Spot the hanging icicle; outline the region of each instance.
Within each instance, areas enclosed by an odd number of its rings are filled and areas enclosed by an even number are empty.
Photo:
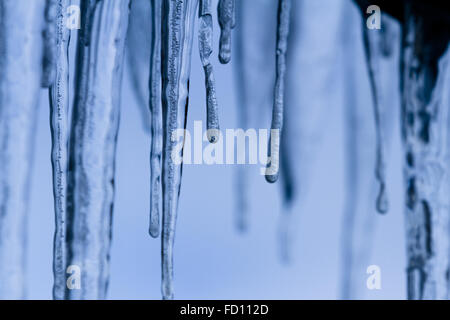
[[[373,169],[376,163],[376,134],[372,105],[367,103],[367,97],[366,93],[371,91],[369,78],[368,88],[362,76],[367,69],[367,56],[361,42],[353,40],[362,38],[361,17],[360,13],[354,14],[351,10],[346,10],[342,17],[342,34],[344,44],[342,58],[344,94],[346,150],[346,193],[341,232],[341,278],[340,299],[364,299],[366,291],[360,284],[366,278],[366,269],[369,264],[374,245],[374,236],[377,218],[374,214],[376,208],[373,204],[376,199],[376,191],[379,187],[377,181],[373,181]],[[384,87],[378,89],[383,91],[384,103],[379,106],[384,116],[383,127],[386,134],[386,150],[389,144],[393,124],[397,120],[397,110],[399,110],[398,76],[397,71],[398,66],[399,28],[392,18],[383,15],[383,25],[381,31],[369,30],[369,32],[381,32],[380,39],[380,46],[383,56],[379,58],[380,81]]]
[[[206,101],[207,105],[207,135],[209,142],[214,143],[218,142],[220,127],[219,129],[218,109],[216,95],[215,82],[213,68],[209,59],[212,53],[213,26],[211,6],[211,0],[200,0],[199,13],[200,26],[199,27],[199,46],[200,56],[204,71],[205,77],[205,82],[207,97]]]
[[[273,183],[277,181],[279,174],[279,156],[281,133],[283,122],[284,93],[286,66],[286,55],[288,43],[288,37],[290,24],[291,6],[291,0],[279,0],[278,13],[277,48],[276,46],[276,77],[273,109],[270,140],[268,149],[270,161],[266,170],[265,178],[268,182]]]
[[[55,23],[56,26],[55,41],[56,50],[54,59],[55,67],[49,66],[49,69],[55,69],[55,82],[50,88],[49,94],[50,108],[50,121],[52,141],[52,152],[51,156],[53,173],[53,188],[55,215],[55,232],[54,237],[53,260],[54,283],[53,290],[53,298],[59,300],[64,299],[64,295],[66,284],[66,247],[65,238],[66,203],[68,152],[68,139],[69,131],[68,124],[69,102],[69,51],[70,32],[65,23],[67,9],[70,4],[70,0],[57,0],[56,16],[56,20],[46,23]]]
[[[162,19],[162,55],[167,58],[162,60],[162,99],[164,132],[163,141],[164,146],[162,176],[163,184],[162,188],[163,192],[162,250],[162,293],[163,299],[173,299],[174,294],[173,287],[173,251],[179,192],[181,186],[182,164],[174,162],[172,154],[178,142],[173,139],[172,135],[180,128],[185,128],[188,104],[190,65],[195,17],[199,0],[186,1],[180,0],[169,0],[163,2]]]
[[[29,194],[35,132],[42,70],[41,65],[42,59],[40,42],[41,38],[41,30],[44,14],[43,1],[15,0],[1,0],[0,5],[0,121],[0,299],[24,299],[26,295],[25,277],[26,273],[27,222],[28,216]]]
[[[231,37],[231,32],[235,25],[235,0],[219,0],[218,7],[218,17],[219,23],[221,30],[219,46],[219,61],[223,64],[228,64],[231,60],[231,48],[232,44]]]
[[[152,31],[150,83],[150,104],[152,135],[150,162],[151,167],[150,222],[149,232],[152,237],[157,238],[160,232],[160,211],[162,203],[161,186],[161,167],[163,143],[163,124],[161,98],[161,46],[162,0],[151,0],[153,17]]]
[[[380,74],[379,65],[382,55],[380,44],[381,35],[379,30],[371,30],[367,28],[365,20],[363,18],[363,42],[366,55],[369,75],[372,91],[374,113],[376,134],[376,168],[375,170],[376,178],[379,184],[379,191],[376,202],[376,208],[379,213],[387,213],[389,206],[386,189],[386,176],[385,143],[385,139],[383,131],[383,118],[381,110],[382,99]]]
[[[118,131],[121,78],[125,38],[128,24],[129,0],[92,0],[82,2],[82,21],[86,28],[80,36],[78,47],[78,60],[76,96],[72,121],[68,184],[67,225],[68,252],[67,264],[78,266],[81,272],[81,290],[66,290],[66,299],[104,299],[107,291],[109,272],[109,262],[114,191],[114,179],[116,140]]]

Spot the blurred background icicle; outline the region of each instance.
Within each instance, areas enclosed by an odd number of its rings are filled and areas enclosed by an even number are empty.
[[[275,49],[277,10],[277,1],[255,0],[253,1],[236,1],[236,30],[234,40],[235,45],[234,76],[237,93],[237,123],[239,128],[246,130],[250,128],[262,128],[264,123],[269,123],[273,101],[273,91],[275,75],[275,59],[273,59],[273,50],[268,50],[269,47]],[[248,200],[251,187],[249,167],[240,165],[235,168],[234,178],[235,194],[235,224],[237,229],[243,232],[248,230],[250,223],[249,213],[250,209]],[[262,25],[260,21],[266,22]]]
[[[404,17],[403,29],[401,86],[402,92],[402,133],[404,148],[404,173],[406,200],[405,210],[408,264],[407,274],[409,299],[448,299],[449,252],[449,212],[450,208],[449,143],[448,139],[449,121],[449,98],[450,52],[449,45],[450,35],[449,22],[439,16],[429,15],[417,4],[407,4]]]
[[[68,254],[67,263],[81,268],[81,290],[66,290],[66,299],[105,299],[108,284],[112,217],[114,193],[115,150],[119,123],[119,110],[122,67],[129,12],[129,0],[101,0],[95,1],[82,1],[82,24],[86,28],[80,35],[78,50],[76,100],[72,119],[68,185],[67,230]]]
[[[152,7],[153,19],[151,45],[151,55],[150,78],[149,84],[150,94],[151,130],[151,140],[150,163],[151,170],[150,193],[150,223],[149,232],[152,237],[157,238],[160,232],[160,213],[162,205],[162,194],[161,177],[162,163],[163,141],[163,121],[161,95],[161,48],[162,0],[152,0]]]
[[[359,9],[351,1],[343,7],[341,36],[342,42],[342,65],[344,114],[346,145],[346,169],[346,194],[341,232],[341,266],[340,299],[361,299],[365,297],[362,289],[366,279],[366,270],[372,255],[377,220],[374,203],[377,197],[377,189],[373,172],[376,161],[376,151],[373,147],[376,143],[376,131],[373,113],[373,101],[367,98],[367,93],[371,92],[369,76],[365,61],[366,57],[362,41],[354,41],[362,38],[362,30],[360,25],[366,21],[365,16],[361,16]],[[380,107],[385,119],[379,128],[384,131],[386,138],[386,152],[391,141],[394,122],[398,120],[400,98],[398,81],[400,37],[400,25],[388,16],[383,16],[381,34],[376,45],[383,49],[383,56],[379,57],[379,67],[380,87],[378,88],[386,99]]]
[[[45,22],[48,24],[55,24],[54,40],[44,39],[50,43],[54,42],[55,50],[44,51],[44,55],[49,54],[54,55],[53,59],[47,58],[55,65],[45,66],[50,69],[54,69],[53,75],[55,76],[49,91],[50,109],[50,122],[52,141],[52,151],[51,155],[53,174],[53,187],[55,218],[55,227],[53,251],[53,269],[54,275],[53,298],[58,300],[63,299],[66,285],[66,238],[65,236],[66,204],[68,153],[68,145],[69,129],[68,125],[69,105],[69,52],[70,30],[66,25],[66,13],[71,0],[58,0],[55,4],[55,20]]]
[[[194,28],[198,5],[198,0],[185,1],[181,0],[169,0],[163,2],[162,17],[162,54],[165,58],[162,62],[162,99],[164,132],[162,180],[163,200],[162,240],[162,299],[173,299],[174,295],[173,282],[173,252],[179,195],[181,186],[182,164],[174,161],[173,153],[179,142],[172,136],[179,128],[186,128],[188,105],[190,69]],[[184,147],[184,136],[183,138],[182,145]],[[184,153],[182,149],[177,152]]]
[[[340,15],[335,13],[341,11],[343,1],[327,0],[322,2],[314,1],[292,1],[291,29],[287,54],[287,67],[285,97],[285,114],[283,132],[281,139],[281,154],[280,175],[283,198],[283,207],[279,225],[279,234],[280,258],[285,262],[293,261],[293,257],[296,229],[298,225],[298,218],[300,214],[312,214],[303,211],[304,204],[311,181],[312,175],[311,168],[315,158],[326,128],[331,120],[327,115],[331,113],[331,109],[335,108],[340,98],[340,88],[336,85],[340,76],[338,71],[339,61],[338,51],[340,47],[339,34]]]
[[[133,92],[137,102],[141,115],[142,124],[146,132],[150,132],[151,128],[151,115],[148,104],[149,96],[148,82],[151,62],[150,60],[152,36],[155,16],[151,6],[155,2],[161,2],[161,0],[132,0],[131,2],[129,22],[126,43],[126,49],[127,75],[130,79],[133,86]]]
[[[372,90],[373,108],[376,136],[376,157],[375,172],[376,178],[379,184],[379,188],[376,203],[376,208],[378,212],[383,214],[387,212],[389,207],[386,186],[386,182],[385,135],[383,128],[383,123],[385,120],[384,113],[382,112],[383,104],[387,102],[383,97],[383,93],[381,90],[381,84],[380,65],[383,53],[382,52],[382,31],[376,29],[372,30],[367,27],[366,19],[363,19],[361,26],[363,30],[363,42],[366,56],[368,72]]]
[[[0,201],[0,299],[23,299],[26,295],[25,276],[26,272],[27,222],[29,198],[30,177],[32,164],[34,140],[40,83],[41,83],[41,35],[44,12],[44,2],[40,1],[18,0],[2,0],[0,4],[0,70]]]

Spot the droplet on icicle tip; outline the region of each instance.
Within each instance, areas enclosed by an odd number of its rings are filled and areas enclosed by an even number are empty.
[[[377,211],[381,214],[384,214],[388,212],[389,208],[389,203],[386,190],[386,186],[384,184],[380,184],[380,188],[376,201],[376,207]]]
[[[220,131],[217,129],[208,129],[207,132],[207,137],[209,142],[212,143],[217,143],[219,141],[220,135]]]

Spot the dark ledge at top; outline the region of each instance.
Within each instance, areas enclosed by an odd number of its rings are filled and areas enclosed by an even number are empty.
[[[441,23],[445,22],[446,24],[450,25],[450,0],[354,0],[365,13],[367,8],[371,5],[376,5],[380,7],[381,11],[387,13],[401,22],[404,20],[405,4],[409,3],[412,4],[412,8],[416,14],[428,19],[437,20]]]

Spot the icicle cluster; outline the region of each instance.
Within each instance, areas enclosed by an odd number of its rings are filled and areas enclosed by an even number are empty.
[[[69,46],[72,36],[66,22],[70,0],[1,0],[0,8],[0,149],[0,298],[24,298],[26,293],[24,281],[28,192],[37,102],[40,86],[49,91],[55,225],[53,264],[54,278],[53,299],[105,299],[107,294],[114,199],[116,141],[119,128],[121,83],[131,0],[81,0],[81,29],[78,34],[75,74],[70,76]],[[402,25],[401,62],[401,123],[404,152],[405,205],[408,264],[408,297],[412,299],[447,299],[450,295],[449,271],[450,267],[450,199],[449,103],[450,99],[450,7],[415,1],[399,1],[390,5],[385,3],[386,13],[398,20]],[[216,143],[220,137],[219,112],[213,66],[213,12],[211,0],[152,0],[142,12],[150,20],[151,38],[141,58],[149,63],[144,74],[135,66],[130,69],[138,91],[144,123],[151,131],[150,169],[150,235],[156,239],[161,233],[162,299],[174,299],[173,253],[178,205],[182,176],[182,163],[176,163],[172,156],[178,144],[172,135],[180,128],[186,129],[189,101],[190,70],[195,24],[198,20],[198,46],[205,79],[207,136],[210,143]],[[394,46],[387,23],[381,30],[369,30],[363,20],[362,40],[372,92],[375,146],[375,176],[378,186],[376,209],[383,214],[389,207],[386,189],[386,137],[384,132],[388,99],[384,98],[380,66],[383,59],[390,56]],[[283,127],[292,0],[278,0],[276,15],[276,49],[270,53],[274,61],[274,79],[271,131],[265,177],[268,182],[276,182],[280,174],[280,155]],[[364,141],[353,136],[348,138],[350,158],[349,187],[352,193],[347,202],[345,221],[350,230],[342,242],[349,271],[343,276],[345,298],[352,294],[351,274],[360,249],[352,245],[357,224],[364,219],[356,216],[358,203],[355,198],[363,179],[363,165],[357,166],[368,153],[361,149]],[[217,16],[220,29],[218,59],[223,65],[231,62],[232,32],[237,22],[244,22],[243,4],[234,0],[218,0]],[[243,230],[247,228],[245,189],[247,185],[245,172],[239,171],[239,207],[238,226]],[[244,48],[245,36],[238,33],[237,67],[244,71],[243,79],[251,78]],[[357,119],[368,120],[355,111],[356,105],[347,89],[349,126],[363,136],[361,128],[356,129]],[[68,266],[78,266],[82,272],[80,290],[71,290],[67,284]],[[289,206],[294,196],[294,184],[287,164],[284,170],[284,200]],[[245,82],[238,92],[244,106],[252,99]],[[288,247],[289,220],[285,220],[282,234],[284,246]],[[76,82],[72,109],[69,92],[72,77]],[[356,0],[366,16],[367,0]],[[243,110],[242,121],[247,126],[250,115]],[[353,84],[355,74],[350,71],[349,82]]]

